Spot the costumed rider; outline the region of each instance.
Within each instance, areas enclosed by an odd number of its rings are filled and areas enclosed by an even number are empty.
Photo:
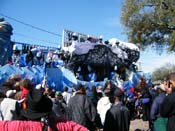
[[[91,82],[95,82],[97,79],[97,75],[96,74],[90,65],[88,65],[87,68],[89,73],[87,74],[86,79]]]
[[[118,76],[117,75],[117,65],[115,65],[114,68],[110,73],[110,77],[109,78],[115,81],[116,80]]]
[[[45,64],[46,68],[51,68],[52,61],[53,53],[50,51],[49,51],[46,58],[45,62],[46,66]]]
[[[104,44],[103,40],[103,36],[102,35],[98,38],[99,42],[98,40],[99,44]]]
[[[93,39],[89,34],[87,37],[86,43],[93,43]]]
[[[75,74],[76,78],[83,81],[84,79],[82,73],[81,66],[79,66]]]
[[[12,61],[13,64],[15,65],[19,65],[20,54],[20,50],[19,50],[17,45],[15,44],[14,43],[13,48]]]
[[[74,32],[72,35],[72,37],[71,41],[72,41],[71,45],[68,50],[69,54],[70,52],[70,57],[72,57],[72,53],[75,51],[75,47],[78,43],[78,34]]]
[[[37,65],[41,65],[42,61],[41,63],[42,59],[42,53],[41,49],[39,49],[36,54],[36,63]]]
[[[70,45],[74,47],[77,42],[78,44],[78,34],[74,32],[72,35],[72,45]]]
[[[110,47],[112,51],[113,52],[118,55],[119,59],[120,57],[123,63],[127,58],[128,60],[128,56],[125,50],[125,48],[120,46],[121,44],[119,40],[115,38],[111,38],[113,39],[108,40],[110,45]]]
[[[33,65],[34,57],[34,56],[31,50],[29,50],[26,55],[26,60],[25,58],[26,62],[27,67],[28,66],[32,66]]]

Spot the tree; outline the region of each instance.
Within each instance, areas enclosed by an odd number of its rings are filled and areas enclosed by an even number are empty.
[[[155,70],[152,74],[152,81],[163,80],[164,80],[165,77],[166,79],[171,72],[175,72],[175,65],[173,65],[168,63],[163,66]]]
[[[131,42],[140,44],[141,49],[145,49],[146,47],[151,45],[159,49],[163,47],[168,46],[168,51],[175,51],[175,4],[175,0],[125,0],[122,8],[122,12],[121,19],[122,23],[126,28],[126,32],[128,36],[129,41]]]

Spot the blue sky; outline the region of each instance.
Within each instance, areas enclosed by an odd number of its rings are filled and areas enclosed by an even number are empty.
[[[83,33],[92,35],[97,36],[103,35],[105,40],[109,38],[119,36],[121,40],[126,38],[126,36],[122,34],[122,30],[121,25],[119,20],[120,16],[122,0],[110,0],[110,2],[105,0],[77,0],[73,1],[69,0],[1,0],[0,8],[0,12],[6,15],[10,16],[19,20],[41,28],[60,34],[62,34],[62,29],[67,29]],[[32,37],[36,37],[39,39],[47,40],[56,43],[61,43],[61,38],[30,28],[8,19],[5,19],[11,23],[14,29],[14,35],[12,36],[12,40],[20,41],[24,42],[44,44],[43,42],[29,39],[16,35],[18,33]]]
[[[1,13],[37,27],[39,27],[58,34],[62,34],[62,29],[68,29],[74,31],[92,35],[97,36],[103,35],[105,41],[106,40],[115,37],[123,41],[127,41],[127,37],[124,33],[124,27],[120,23],[121,8],[122,6],[123,0],[73,0],[75,1],[69,0],[0,0],[0,13]],[[52,35],[44,32],[39,31],[16,22],[7,18],[5,19],[14,27],[12,39],[13,40],[20,42],[35,44],[47,45],[52,46],[58,46],[58,44],[61,44],[61,37]],[[141,53],[141,57],[139,61],[142,63],[142,69],[148,71],[153,71],[157,67],[158,67],[163,63],[170,62],[175,55],[164,54],[160,56],[149,50]],[[52,42],[50,43],[40,41],[42,40],[47,41]]]

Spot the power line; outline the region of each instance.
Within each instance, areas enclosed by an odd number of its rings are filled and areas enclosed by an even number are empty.
[[[7,18],[17,22],[24,25],[35,29],[38,30],[51,34],[57,36],[62,37],[62,35],[49,31],[38,27],[32,25],[21,21],[11,17],[3,14],[1,12],[0,15]]]
[[[20,33],[15,32],[12,34],[16,35],[27,38],[37,40],[43,42],[45,42],[51,44],[58,45],[58,43],[47,41],[48,40],[39,39],[35,37],[28,36]]]
[[[31,46],[43,47],[49,49],[47,48],[53,49],[57,49],[57,47],[49,46],[37,44],[32,44],[19,42],[13,41],[15,44],[24,45],[30,45],[28,46],[32,45]]]

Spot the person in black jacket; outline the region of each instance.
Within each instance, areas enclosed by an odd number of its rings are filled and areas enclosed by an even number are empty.
[[[123,92],[118,88],[117,87],[110,97],[111,104],[112,103],[113,103],[112,107],[107,111],[105,120],[104,124],[104,128],[103,131],[129,131],[130,121],[130,113],[127,107],[123,105],[122,101],[121,103],[121,99],[123,96]]]
[[[95,121],[97,116],[97,112],[95,107],[90,99],[86,95],[86,91],[84,86],[83,85],[79,85],[77,88],[77,91],[74,96],[70,98],[68,105],[69,117],[69,119],[80,124],[84,126],[89,130],[91,131],[95,131]]]
[[[164,86],[168,95],[166,96],[161,105],[160,112],[160,113],[162,117],[167,117],[168,119],[167,127],[167,131],[175,131],[175,72],[174,72],[170,74],[168,80],[164,82]]]

